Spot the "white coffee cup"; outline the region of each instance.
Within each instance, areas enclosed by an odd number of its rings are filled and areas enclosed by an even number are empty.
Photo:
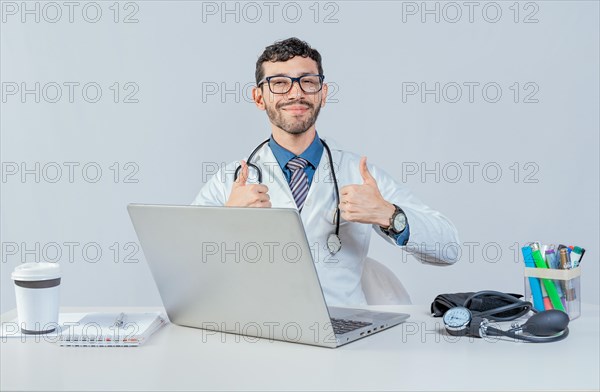
[[[18,318],[22,333],[27,334],[43,334],[53,332],[58,326],[59,302],[59,290],[61,278],[60,266],[56,263],[40,262],[38,263],[25,263],[16,267],[11,276],[15,284],[16,301]]]

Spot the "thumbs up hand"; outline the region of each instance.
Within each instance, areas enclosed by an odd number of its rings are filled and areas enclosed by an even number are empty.
[[[242,160],[239,175],[235,182],[233,183],[231,192],[225,206],[232,207],[255,207],[270,208],[271,206],[270,198],[268,194],[268,187],[262,184],[247,184],[249,169],[245,161]]]
[[[367,162],[367,158],[366,157],[362,157],[360,163],[359,168],[361,176],[363,180],[363,185],[367,185],[375,187],[377,187],[377,185],[376,181],[372,176],[369,171],[366,162]]]
[[[339,206],[342,218],[348,221],[370,224],[377,224],[383,227],[388,227],[390,224],[390,220],[395,210],[394,205],[386,201],[381,194],[375,179],[368,170],[366,157],[362,157],[359,166],[360,173],[364,184],[357,184],[344,186],[340,190],[340,202]]]

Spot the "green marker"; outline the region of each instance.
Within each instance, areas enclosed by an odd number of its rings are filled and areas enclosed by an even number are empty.
[[[552,280],[546,279],[541,279],[544,286],[552,304],[554,308],[560,310],[564,312],[565,310],[559,297],[554,284]],[[532,254],[535,264],[537,268],[542,268],[547,269],[548,267],[541,253],[539,243],[534,242],[530,244],[532,250]]]

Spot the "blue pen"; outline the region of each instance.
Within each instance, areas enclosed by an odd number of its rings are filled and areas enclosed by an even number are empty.
[[[539,311],[543,311],[545,310],[542,291],[539,279],[534,277],[529,277],[529,282],[533,299],[533,304],[535,309]],[[527,246],[522,247],[522,252],[524,260],[526,267],[531,268],[536,268],[532,253],[531,247],[527,245]]]

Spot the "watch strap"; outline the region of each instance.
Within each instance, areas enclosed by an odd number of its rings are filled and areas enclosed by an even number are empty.
[[[382,231],[387,235],[389,236],[401,234],[406,228],[408,225],[408,221],[403,231],[395,231],[393,225],[394,225],[394,221],[396,217],[400,213],[404,215],[406,220],[406,215],[402,209],[398,206],[399,205],[394,204],[392,205],[396,208],[390,219],[390,223],[388,227],[386,228],[380,226]]]

